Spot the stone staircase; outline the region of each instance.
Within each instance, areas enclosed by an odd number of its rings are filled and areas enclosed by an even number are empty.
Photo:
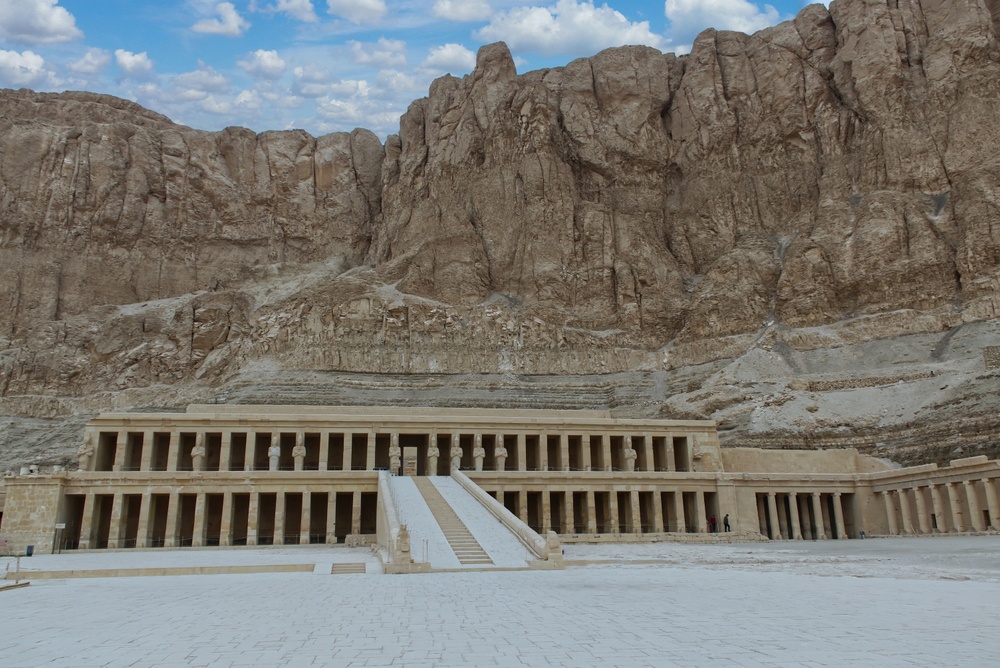
[[[366,564],[362,562],[356,563],[334,563],[331,568],[331,574],[335,575],[340,574],[366,574]]]
[[[493,565],[493,561],[470,532],[428,477],[415,477],[414,482],[456,556],[461,565]]]

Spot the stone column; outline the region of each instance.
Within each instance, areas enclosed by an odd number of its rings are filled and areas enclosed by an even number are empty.
[[[613,470],[613,461],[611,449],[611,442],[609,434],[601,434],[601,449],[603,461],[603,470],[609,472]]]
[[[402,452],[399,443],[399,434],[396,430],[390,433],[389,462],[389,470],[391,474],[396,475],[401,473]]]
[[[123,430],[118,432],[116,438],[116,449],[112,469],[112,471],[119,472],[124,469],[125,456],[127,448],[128,432]]]
[[[353,458],[352,454],[353,450],[353,432],[343,432],[343,449],[342,470],[347,471],[352,470],[352,462]]]
[[[708,530],[706,526],[707,522],[704,491],[699,489],[696,493],[696,521],[698,526],[697,533],[706,533]]]
[[[566,533],[576,533],[573,492],[567,490],[564,494],[565,503],[563,508],[564,512],[563,524],[566,529]]]
[[[881,491],[880,493],[883,499],[887,518],[888,531],[889,535],[896,535],[898,532],[896,520],[895,506],[890,491]]]
[[[273,545],[279,545],[284,544],[286,506],[285,501],[285,491],[278,491],[276,495],[274,525],[274,536]]]
[[[648,433],[643,435],[645,459],[646,464],[644,470],[652,472],[656,470],[655,463],[655,457],[652,436]]]
[[[947,532],[947,527],[945,515],[943,508],[943,502],[941,496],[941,486],[938,484],[931,484],[929,488],[930,490],[935,522],[935,533],[943,533]]]
[[[168,450],[166,470],[169,472],[173,472],[178,470],[177,466],[179,458],[179,447],[180,439],[178,431],[174,428],[169,433]]]
[[[171,491],[169,495],[166,522],[164,546],[170,548],[177,547],[178,521],[178,517],[180,501],[180,494],[176,491]]]
[[[440,451],[438,447],[438,436],[436,432],[431,432],[428,437],[428,451],[426,467],[427,467],[427,475],[432,476],[436,476],[438,471],[438,466],[440,455]]]
[[[518,471],[526,471],[526,434],[522,433],[518,433],[516,439]]]
[[[789,495],[790,525],[791,525],[790,538],[797,540],[802,540],[803,538],[801,531],[801,527],[800,518],[798,510],[798,504],[797,493],[791,492]]]
[[[93,536],[93,517],[95,510],[95,494],[91,492],[85,495],[83,513],[81,523],[79,549],[90,549]]]
[[[902,522],[902,529],[903,533],[908,535],[914,533],[910,511],[910,506],[907,491],[908,490],[902,489],[895,492],[898,495]]]
[[[361,492],[354,492],[352,495],[352,522],[351,533],[359,537],[361,533]]]
[[[674,491],[674,505],[676,517],[676,531],[682,533],[687,531],[685,506],[683,492],[679,491]]]
[[[552,528],[551,521],[551,505],[550,492],[544,489],[541,494],[542,536],[547,535]]]
[[[329,471],[329,440],[330,434],[329,430],[321,430],[319,435],[318,470],[321,471]]]
[[[811,539],[814,535],[814,529],[809,517],[809,496],[805,494],[801,495],[797,495],[796,501],[798,508],[799,515],[802,526],[802,534],[804,538],[807,536]]]
[[[299,544],[306,545],[310,544],[311,511],[312,499],[312,494],[308,491],[302,491],[302,505],[300,523],[300,529]]]
[[[112,508],[110,518],[110,527],[108,541],[108,549],[118,549],[122,530],[122,523],[121,519],[123,500],[123,495],[120,491],[113,494]]]
[[[252,546],[257,544],[257,538],[259,518],[259,493],[252,489],[249,496],[248,513],[247,546]]]
[[[145,430],[143,433],[143,447],[140,462],[140,470],[144,472],[151,470],[152,452],[155,432],[152,430]]]
[[[206,494],[200,490],[196,495],[192,544],[193,547],[203,547],[205,540],[206,528]]]
[[[954,532],[963,532],[966,526],[962,516],[962,510],[957,491],[955,487],[955,483],[949,482],[945,484],[948,494],[951,513],[951,527]]]
[[[139,520],[136,537],[136,548],[145,548],[149,547],[149,521],[152,510],[151,491],[142,492],[140,505]],[[144,446],[145,444],[145,436],[144,438]]]
[[[816,534],[819,540],[823,540],[827,538],[825,530],[821,500],[821,494],[815,491],[812,495],[812,505],[816,530]]]
[[[846,528],[844,522],[842,504],[842,493],[838,491],[833,493],[834,509],[834,521],[837,535],[836,539],[846,539]]]
[[[581,435],[581,441],[582,453],[581,451],[583,469],[588,472],[592,470],[592,460],[591,453],[590,434]]]
[[[982,482],[985,488],[991,526],[993,530],[1000,530],[1000,502],[994,480],[990,478],[983,478]]]
[[[653,491],[653,519],[654,525],[653,530],[657,533],[664,533],[664,520],[662,504],[662,494],[658,491]]]
[[[220,535],[219,542],[220,546],[230,546],[232,542],[232,525],[233,503],[233,493],[226,490],[223,494],[223,501],[221,513],[220,530]]]
[[[306,455],[305,440],[305,435],[304,431],[297,431],[295,436],[296,440],[292,451],[294,471],[304,471],[304,460]]]
[[[968,503],[971,528],[977,532],[981,532],[985,530],[982,515],[979,506],[979,501],[976,486],[976,481],[972,480],[967,480],[963,482]]]
[[[329,490],[327,500],[326,544],[336,544],[336,517],[337,509],[336,492],[332,489]]]
[[[594,492],[593,490],[587,490],[586,494],[587,532],[589,534],[598,534],[598,529],[596,519],[596,508]]]
[[[475,470],[481,472],[483,469],[485,454],[485,450],[482,445],[482,433],[475,433],[473,439],[474,437],[473,457]]]
[[[550,469],[548,458],[548,432],[543,432],[538,436],[539,458],[538,456],[540,470],[545,471],[551,470]]]
[[[666,466],[667,470],[671,472],[676,471],[676,467],[675,454],[673,442],[673,434],[669,432],[665,438]]]
[[[224,431],[221,435],[219,470],[222,471],[226,471],[230,470],[232,455],[232,431]]]
[[[643,532],[641,517],[641,513],[639,501],[639,495],[638,491],[633,489],[630,493],[630,507],[631,515],[632,533],[637,534],[642,534]]]
[[[777,508],[776,493],[774,492],[767,492],[767,501],[768,515],[771,527],[772,539],[779,540],[783,538],[779,521]]]
[[[495,452],[494,456],[496,464],[496,470],[501,472],[506,470],[506,461],[508,454],[505,444],[505,439],[503,433],[498,433],[495,437]]]
[[[376,456],[376,435],[374,431],[369,431],[367,435],[366,466],[366,470],[371,471],[375,470]]]
[[[523,489],[518,492],[518,501],[519,519],[526,524],[528,523],[527,492]]]
[[[570,465],[569,448],[568,434],[564,433],[559,433],[560,445],[560,462],[562,471],[570,471],[571,469]]]
[[[612,533],[616,534],[620,534],[620,517],[616,490],[613,487],[608,494],[609,502],[609,512],[612,528]]]
[[[917,524],[920,534],[926,534],[930,533],[929,524],[929,520],[923,490],[919,487],[914,487],[913,490],[916,506],[917,517],[918,521]]]

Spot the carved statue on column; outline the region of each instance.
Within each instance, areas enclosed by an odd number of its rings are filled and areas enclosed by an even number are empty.
[[[305,438],[304,432],[298,432],[296,435],[296,442],[292,452],[295,470],[300,471],[304,469],[304,461],[306,454],[306,450],[304,442]]]
[[[272,435],[271,444],[268,449],[269,467],[269,471],[277,471],[279,467],[279,463],[281,451],[279,442],[280,436],[276,433]]]
[[[474,439],[473,457],[476,471],[483,471],[483,465],[486,454],[485,450],[482,444],[482,434],[475,434]]]
[[[78,466],[79,470],[84,471],[89,470],[92,457],[95,451],[92,432],[87,432],[84,437],[83,443],[78,450]]]
[[[438,464],[438,460],[440,456],[440,451],[437,445],[437,437],[435,433],[430,436],[430,444],[428,450],[428,475],[437,475]]]
[[[390,466],[390,471],[395,474],[399,472],[401,461],[401,449],[399,445],[399,434],[394,432],[390,437],[390,446],[389,450]]]
[[[463,452],[457,437],[453,437],[452,444],[450,451],[450,456],[452,464],[451,469],[460,469]]]
[[[508,456],[508,452],[504,444],[504,437],[502,434],[497,434],[496,439],[495,457],[496,459],[496,470],[501,471],[505,471],[505,461]]]
[[[198,432],[195,438],[195,444],[191,451],[192,467],[194,471],[200,471],[204,470],[204,465],[206,454],[206,449],[204,443],[204,433]]]
[[[635,462],[637,458],[637,454],[636,450],[632,448],[632,440],[631,436],[626,436],[624,440],[624,456],[626,468],[626,471],[633,472],[635,469]]]

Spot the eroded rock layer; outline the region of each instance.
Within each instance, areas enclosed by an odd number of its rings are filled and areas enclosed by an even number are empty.
[[[0,304],[0,411],[11,426],[0,437],[0,466],[43,448],[48,459],[69,451],[81,416],[106,408],[176,406],[190,400],[268,395],[268,383],[319,373],[297,397],[336,401],[328,390],[352,373],[384,378],[387,398],[399,382],[412,388],[412,402],[456,403],[510,375],[501,404],[540,404],[526,388],[539,373],[554,387],[597,383],[615,411],[717,417],[730,441],[787,447],[807,434],[815,445],[856,437],[872,448],[903,448],[909,462],[995,448],[994,371],[985,368],[981,348],[995,343],[1000,294],[1000,159],[994,150],[1000,106],[1000,3],[995,0],[835,0],[830,6],[810,5],[795,19],[754,35],[706,30],[683,57],[643,47],[614,48],[559,68],[518,75],[505,45],[486,46],[470,76],[441,78],[401,119],[400,132],[383,143],[366,130],[314,138],[303,132],[195,131],[122,100],[86,93],[0,92]],[[900,388],[901,411],[862,418],[854,406],[881,379]],[[922,394],[945,375],[949,401],[928,401]],[[924,429],[958,419],[980,421],[949,433]],[[437,374],[461,374],[462,381],[438,390]],[[807,402],[815,393],[844,392],[836,401]],[[911,337],[929,337],[910,358]],[[852,357],[865,344],[880,352]]]

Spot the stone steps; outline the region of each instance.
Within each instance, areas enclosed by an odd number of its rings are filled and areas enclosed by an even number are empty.
[[[426,477],[414,477],[414,482],[443,533],[451,548],[462,565],[494,565],[492,560],[430,480]]]
[[[334,563],[331,568],[331,574],[335,575],[340,574],[366,574],[366,563]]]

